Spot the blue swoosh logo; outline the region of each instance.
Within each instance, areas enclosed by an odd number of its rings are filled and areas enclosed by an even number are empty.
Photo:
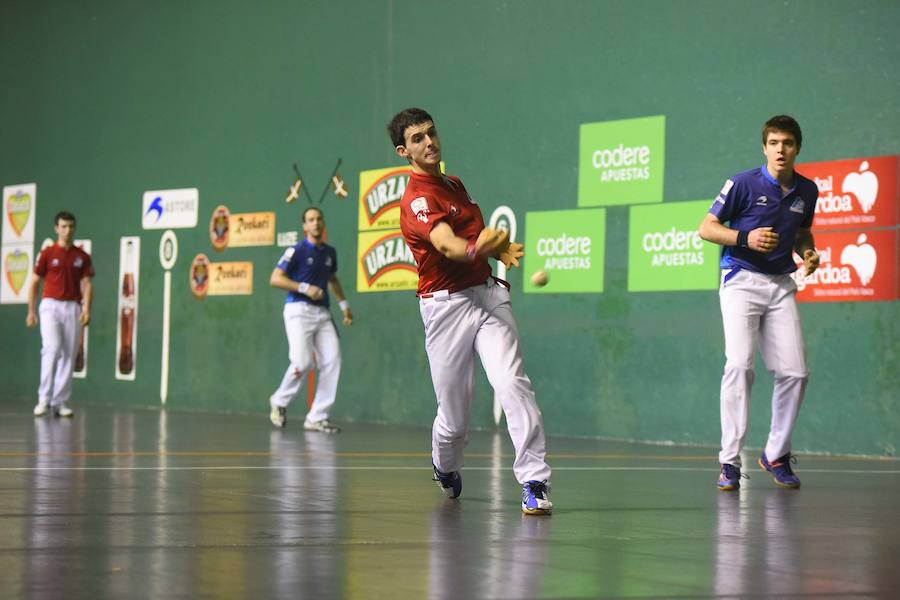
[[[153,211],[157,212],[156,220],[153,222],[158,222],[162,215],[163,214],[162,199],[161,197],[156,197],[152,202],[145,214],[148,214]]]

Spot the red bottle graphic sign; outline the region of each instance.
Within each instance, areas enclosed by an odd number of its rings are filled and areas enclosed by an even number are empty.
[[[118,305],[118,329],[116,355],[116,379],[134,380],[136,367],[138,296],[139,289],[140,239],[136,237],[121,238],[120,257],[120,279]]]

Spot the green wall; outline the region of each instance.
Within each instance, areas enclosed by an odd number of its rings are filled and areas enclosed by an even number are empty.
[[[804,127],[803,161],[900,154],[899,5],[894,1],[632,2],[238,1],[139,2],[3,0],[0,4],[0,184],[38,183],[38,241],[52,234],[52,214],[66,207],[79,216],[79,236],[92,239],[97,272],[88,379],[75,382],[77,402],[158,405],[163,281],[157,251],[161,232],[140,230],[141,196],[145,190],[196,186],[200,191],[200,223],[196,230],[178,230],[179,259],[174,272],[169,407],[261,413],[287,364],[280,294],[266,282],[279,253],[276,247],[232,249],[214,257],[205,228],[214,206],[225,203],[234,212],[276,210],[280,231],[294,228],[300,211],[283,203],[296,160],[316,198],[339,156],[352,198],[325,201],[330,240],[338,249],[342,278],[358,321],[342,333],[344,370],[335,417],[342,420],[430,424],[434,404],[416,302],[411,293],[355,294],[358,171],[398,164],[383,128],[393,112],[413,104],[425,107],[438,119],[448,171],[461,175],[487,216],[499,204],[512,205],[523,229],[526,211],[576,208],[579,124],[653,115],[666,115],[665,202],[712,198],[728,175],[761,163],[759,124],[775,112],[795,115]],[[606,279],[603,294],[524,295],[520,272],[511,276],[527,366],[551,433],[716,445],[719,436],[718,385],[724,358],[716,292],[627,293],[628,207],[607,209]],[[900,440],[900,317],[897,302],[801,305],[812,377],[795,437],[796,450],[893,455]],[[142,236],[137,380],[114,380],[118,239],[122,234]],[[25,307],[4,305],[0,307],[0,394],[31,404],[38,383],[40,335],[24,327]],[[251,260],[255,266],[254,295],[194,300],[187,287],[188,265],[198,251],[216,260]],[[749,445],[762,445],[767,431],[771,378],[761,372],[755,389]],[[490,426],[491,394],[482,375],[473,425]]]

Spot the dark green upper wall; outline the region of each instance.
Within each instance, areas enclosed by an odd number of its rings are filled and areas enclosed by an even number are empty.
[[[326,200],[326,217],[358,323],[341,333],[345,360],[337,418],[429,423],[435,410],[415,300],[410,293],[357,295],[355,285],[357,173],[397,163],[383,128],[396,109],[424,105],[439,121],[448,171],[461,175],[486,214],[502,203],[514,207],[522,228],[526,211],[576,207],[578,127],[581,123],[660,114],[667,116],[665,202],[711,198],[732,173],[762,163],[758,127],[772,113],[793,113],[804,127],[803,161],[900,153],[899,9],[897,2],[295,2],[35,2],[0,1],[0,184],[38,182],[38,240],[52,234],[51,216],[64,206],[77,212],[80,236],[93,239],[97,276],[89,380],[76,382],[77,398],[150,405],[158,403],[162,310],[162,273],[157,256],[160,233],[140,230],[140,197],[147,188],[199,187],[201,204],[199,229],[178,231],[180,250],[174,273],[170,406],[262,412],[287,363],[279,294],[266,283],[278,254],[276,248],[229,249],[214,257],[204,228],[211,212],[221,202],[234,211],[276,210],[282,232],[299,213],[282,202],[296,160],[316,198],[338,156],[352,193],[348,201]],[[511,275],[527,364],[550,432],[714,444],[718,441],[718,384],[724,358],[717,295],[709,292],[627,294],[627,210],[619,206],[608,210],[605,290],[602,295],[522,295],[520,274]],[[812,377],[795,440],[801,450],[893,454],[900,438],[900,313],[897,302],[802,305]],[[142,235],[137,382],[113,380],[118,241],[120,235]],[[24,307],[0,305],[0,373],[4,394],[32,398],[38,379],[39,335],[24,328]],[[187,265],[197,251],[217,260],[252,260],[255,264],[255,295],[194,301],[187,290]],[[767,429],[770,382],[763,372],[756,387],[749,443],[761,446]],[[490,391],[481,377],[474,425],[490,423]]]

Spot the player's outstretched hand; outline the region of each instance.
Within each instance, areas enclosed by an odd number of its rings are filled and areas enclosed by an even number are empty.
[[[498,259],[504,264],[507,269],[509,269],[513,266],[518,267],[520,266],[519,259],[524,256],[523,244],[517,243],[509,243],[508,247],[504,250],[500,252]]]
[[[508,232],[504,230],[499,230],[487,227],[483,229],[480,233],[476,241],[475,248],[476,255],[481,257],[488,256],[496,257],[509,246]]]
[[[348,326],[352,325],[353,319],[353,315],[351,310],[348,308],[343,311],[343,325]]]
[[[806,271],[806,276],[810,275],[818,268],[820,260],[819,256],[813,249],[808,249],[804,251],[803,258]]]
[[[751,249],[763,253],[770,253],[776,248],[779,242],[779,234],[773,231],[773,227],[760,227],[750,231],[747,242]]]

